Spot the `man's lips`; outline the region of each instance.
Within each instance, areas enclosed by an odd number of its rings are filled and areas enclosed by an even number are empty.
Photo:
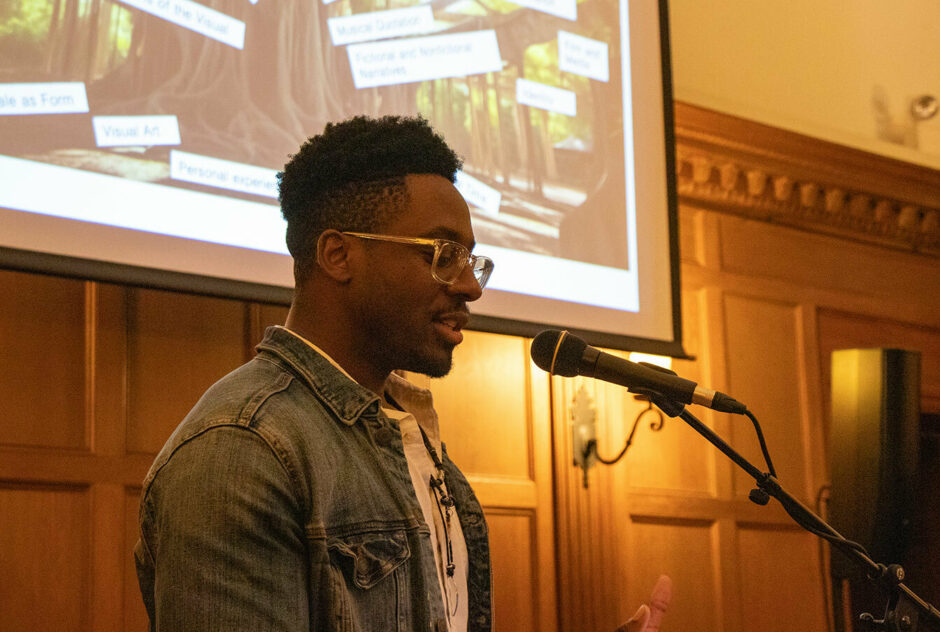
[[[465,327],[469,320],[469,313],[462,311],[452,312],[437,315],[433,320],[436,322],[444,324],[458,332]]]
[[[463,335],[461,331],[469,321],[469,314],[464,311],[441,313],[434,317],[433,321],[438,332],[452,344],[456,345],[461,343],[463,339]]]

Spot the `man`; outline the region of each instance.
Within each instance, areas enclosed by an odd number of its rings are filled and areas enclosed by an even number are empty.
[[[140,511],[141,536],[135,551],[141,588],[153,630],[491,630],[489,553],[483,512],[466,481],[444,452],[429,394],[391,373],[399,369],[440,377],[447,373],[469,315],[467,304],[479,298],[494,264],[487,258],[470,255],[475,243],[468,208],[452,183],[461,161],[423,119],[359,117],[333,125],[304,144],[280,175],[280,197],[295,274],[295,295],[285,327],[269,328],[255,358],[211,387],[168,440],[144,482]]]
[[[255,358],[211,387],[168,440],[144,481],[140,511],[141,537],[134,551],[141,590],[153,630],[404,631],[482,631],[492,629],[489,552],[483,511],[466,481],[442,447],[430,394],[392,373],[401,369],[438,377],[447,374],[469,316],[467,304],[479,298],[494,266],[488,258],[471,255],[474,242],[468,207],[452,183],[461,161],[423,119],[359,117],[333,125],[303,145],[279,176],[288,247],[294,259],[295,295],[285,326],[269,328]],[[641,610],[625,630],[642,630],[649,615]]]

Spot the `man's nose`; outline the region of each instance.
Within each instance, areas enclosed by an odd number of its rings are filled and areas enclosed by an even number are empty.
[[[481,297],[483,291],[479,283],[473,273],[472,265],[468,263],[464,267],[457,279],[450,285],[446,286],[448,293],[456,295],[464,296],[468,302],[477,300]]]

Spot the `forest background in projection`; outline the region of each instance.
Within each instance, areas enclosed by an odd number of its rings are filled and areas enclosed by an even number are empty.
[[[501,0],[436,0],[420,4],[390,0],[255,0],[240,2],[209,0],[16,0],[0,4],[0,115],[1,154],[137,180],[276,204],[275,174],[301,142],[330,122],[355,114],[420,114],[427,117],[466,161],[457,184],[471,206],[479,243],[627,269],[620,29],[618,3],[601,0],[527,0],[526,7]]]

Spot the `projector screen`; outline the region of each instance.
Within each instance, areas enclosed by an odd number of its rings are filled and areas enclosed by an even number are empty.
[[[13,0],[0,7],[0,266],[258,300],[288,302],[293,282],[277,200],[276,173],[305,139],[320,132],[326,123],[358,114],[419,114],[426,117],[465,161],[456,184],[470,206],[478,252],[497,262],[485,296],[473,306],[472,328],[530,336],[547,327],[566,327],[596,345],[681,355],[671,101],[665,0],[430,0]]]

